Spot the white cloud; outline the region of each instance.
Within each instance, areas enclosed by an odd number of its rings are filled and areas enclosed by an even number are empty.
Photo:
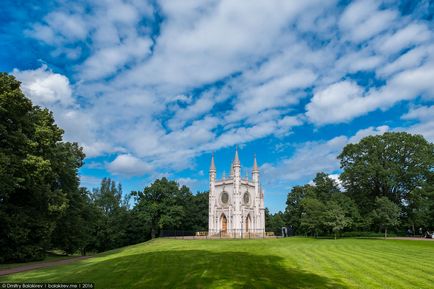
[[[416,47],[408,51],[400,56],[395,60],[386,64],[385,66],[378,69],[377,72],[381,77],[387,77],[394,73],[401,72],[405,70],[414,68],[420,66],[425,61],[434,55],[434,45],[430,44],[431,45],[424,45]]]
[[[336,1],[283,1],[257,0],[246,3],[231,0],[183,1],[158,1],[155,6],[149,2],[132,0],[94,1],[85,8],[80,4],[64,6],[46,16],[28,31],[33,37],[53,46],[52,56],[57,59],[65,56],[75,60],[71,67],[65,68],[73,84],[64,76],[50,71],[45,67],[32,72],[46,72],[41,79],[41,83],[53,81],[66,89],[50,84],[47,94],[38,86],[33,97],[52,109],[60,126],[65,128],[67,139],[80,141],[89,156],[98,156],[110,153],[132,156],[156,170],[175,170],[192,167],[194,158],[205,152],[270,136],[282,137],[290,134],[293,128],[309,121],[319,126],[334,123],[347,122],[377,109],[386,110],[399,101],[433,97],[433,52],[429,42],[432,37],[429,24],[406,17],[400,17],[397,8],[375,1],[352,1],[341,14],[335,6]],[[364,86],[351,79],[356,72],[370,73],[368,83],[385,83],[381,86]],[[307,103],[305,116],[300,109],[300,103]],[[401,56],[395,53],[403,49],[410,50]],[[24,83],[31,83],[36,76],[32,76]]]
[[[400,128],[400,130],[405,130],[411,133],[416,134],[420,134],[424,136],[429,142],[434,142],[434,105],[430,106],[426,106],[414,107],[409,110],[409,112],[402,116],[402,119],[407,120],[415,120],[419,122],[406,128]]]
[[[380,52],[393,53],[398,52],[401,50],[410,46],[425,42],[432,37],[431,33],[426,25],[416,23],[412,23],[407,26],[393,34],[393,35],[386,38],[380,44]]]
[[[342,81],[331,85],[315,93],[311,101],[306,107],[307,112],[306,114],[311,122],[318,124],[323,124],[347,121],[363,113],[366,110],[360,100],[363,100],[363,89],[355,83],[350,81]]]
[[[128,40],[118,45],[100,49],[85,61],[81,69],[81,78],[88,80],[93,80],[106,77],[111,75],[124,66],[127,62],[132,60],[136,61],[144,58],[149,54],[149,50],[152,43],[149,39],[138,37],[132,40]]]
[[[145,162],[134,156],[129,154],[123,154],[116,157],[112,162],[107,165],[107,169],[113,174],[118,175],[135,176],[139,176],[149,172],[153,169],[147,164]]]
[[[362,0],[352,2],[348,7],[347,7],[342,16],[339,23],[340,27],[346,34],[349,39],[355,42],[360,42],[368,39],[382,32],[390,27],[392,23],[398,16],[396,11],[390,10],[379,10],[379,1],[369,0],[370,1]]]
[[[75,102],[72,96],[72,90],[68,78],[63,75],[55,73],[48,69],[47,65],[43,65],[39,68],[34,70],[23,70],[13,69],[13,75],[22,82],[21,88],[24,92],[36,105],[49,106],[59,103],[58,104],[65,106],[71,105]]]
[[[378,109],[386,109],[399,101],[415,99],[420,96],[430,98],[434,97],[434,66],[434,62],[430,62],[414,69],[407,69],[393,76],[384,86],[364,92],[362,87],[351,81],[342,81],[331,85],[322,90],[316,92],[310,102],[306,107],[306,114],[311,122],[320,125],[331,123],[336,123],[349,121],[356,117]]]
[[[295,151],[291,157],[281,160],[276,164],[266,163],[260,167],[263,174],[262,178],[269,186],[274,186],[281,183],[307,181],[313,178],[317,172],[323,172],[331,174],[335,173],[339,168],[339,162],[337,158],[346,144],[358,142],[362,138],[369,135],[375,135],[382,134],[390,129],[386,126],[380,127],[371,127],[358,131],[355,135],[348,137],[343,135],[335,137],[329,140],[319,141],[315,141],[303,143],[295,147]]]
[[[101,179],[97,177],[85,175],[81,175],[79,176],[80,180],[80,186],[83,187],[88,187],[86,188],[93,187],[97,187],[100,185],[101,181]]]

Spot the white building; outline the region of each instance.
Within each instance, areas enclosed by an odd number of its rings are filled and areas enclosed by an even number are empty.
[[[252,234],[263,234],[265,230],[264,194],[259,182],[259,171],[255,156],[251,179],[241,177],[241,166],[238,154],[238,149],[236,149],[235,156],[231,168],[230,177],[226,179],[224,175],[221,180],[216,180],[216,169],[214,161],[214,153],[212,156],[209,174],[210,179],[209,202],[209,235],[224,234],[228,234],[242,236],[247,233]]]

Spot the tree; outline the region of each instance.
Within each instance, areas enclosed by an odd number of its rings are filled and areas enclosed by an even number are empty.
[[[86,255],[87,247],[92,243],[95,226],[94,227],[95,216],[94,211],[96,208],[91,205],[88,189],[80,188],[80,190],[75,191],[68,196],[68,206],[61,218],[57,222],[52,235],[52,247],[65,251],[68,254],[72,254],[80,250],[82,255]]]
[[[403,132],[385,133],[381,135],[364,137],[358,144],[347,144],[339,156],[343,172],[340,177],[347,192],[356,202],[363,216],[366,216],[374,209],[377,197],[386,197],[405,210],[405,205],[409,199],[409,193],[418,187],[423,185],[434,168],[434,145],[428,142],[421,135],[413,135]]]
[[[158,179],[148,187],[147,187],[141,192],[132,192],[132,194],[136,200],[136,206],[142,216],[143,219],[147,220],[148,225],[151,229],[151,238],[154,238],[160,235],[161,230],[166,229],[183,229],[183,225],[187,216],[186,199],[190,199],[191,193],[188,188],[184,186],[181,189],[176,182],[170,181],[163,177],[162,179]]]
[[[340,193],[339,187],[337,183],[334,179],[330,178],[328,174],[321,172],[316,174],[316,176],[313,181],[315,195],[317,199],[322,201],[325,202],[331,199],[334,194]]]
[[[280,211],[274,214],[271,214],[268,209],[269,208],[265,208],[265,221],[266,231],[268,232],[272,232],[277,235],[280,235],[282,231],[282,227],[285,227],[284,213]]]
[[[428,179],[426,183],[423,186],[415,188],[414,190],[410,192],[408,200],[408,204],[406,212],[408,215],[408,224],[412,227],[413,233],[416,231],[416,228],[427,228],[431,227],[434,223],[434,172]]]
[[[303,212],[302,202],[305,198],[309,196],[313,198],[315,197],[314,187],[310,185],[306,185],[302,186],[294,186],[288,194],[286,204],[287,205],[284,214],[284,218],[285,222],[293,228],[294,234],[298,234],[302,232],[301,224],[301,220]]]
[[[129,239],[126,232],[128,223],[129,225],[131,216],[129,212],[128,205],[129,200],[128,197],[123,198],[122,193],[122,186],[109,178],[102,179],[100,187],[93,190],[92,197],[93,202],[97,211],[94,215],[96,219],[96,228],[95,235],[96,237],[94,247],[97,251],[103,251],[124,246],[129,244],[128,239]]]
[[[387,238],[387,233],[388,227],[395,226],[399,226],[400,209],[398,205],[397,205],[386,197],[377,197],[375,201],[375,208],[371,214],[373,221],[380,225],[381,228],[384,228],[385,234],[385,238]]]
[[[307,197],[302,200],[302,207],[303,211],[301,215],[301,227],[306,229],[307,232],[311,232],[315,237],[317,237],[322,228],[324,215],[325,207],[324,203],[315,198]]]
[[[208,225],[209,203],[208,205],[209,199],[209,192],[198,192],[197,194],[192,196],[192,200],[190,204],[186,204],[189,212],[188,215],[190,216],[191,224],[185,228],[191,230],[208,231]]]
[[[20,89],[20,83],[12,76],[1,72],[0,77],[0,221],[0,262],[11,261],[25,261],[42,259],[45,255],[45,251],[49,248],[52,234],[58,220],[68,207],[68,194],[73,191],[78,190],[77,171],[80,166],[83,155],[78,145],[62,142],[63,130],[56,125],[51,111],[32,105],[31,101],[24,96]]]
[[[326,205],[326,209],[323,215],[324,220],[323,221],[324,225],[331,230],[334,234],[334,238],[336,239],[337,233],[350,226],[352,222],[351,218],[347,216],[345,210],[335,201],[329,201]]]

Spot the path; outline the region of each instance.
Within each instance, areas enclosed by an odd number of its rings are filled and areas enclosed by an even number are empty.
[[[434,239],[425,238],[415,237],[389,237],[386,239],[402,240],[410,240],[427,241],[434,241]]]
[[[67,259],[55,261],[44,261],[27,265],[25,265],[13,268],[5,269],[0,269],[0,276],[12,274],[36,269],[49,267],[67,264],[77,261],[85,259],[90,258],[90,256],[80,256],[78,257],[74,257]]]

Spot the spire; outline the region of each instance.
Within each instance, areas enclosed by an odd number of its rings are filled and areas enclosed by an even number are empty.
[[[214,171],[215,173],[216,169],[214,161],[214,153],[213,151],[212,156],[210,168],[210,171]]]
[[[254,161],[253,168],[253,172],[259,172],[259,168],[258,167],[256,158],[256,154],[254,154]]]
[[[235,158],[234,156],[233,166],[240,166],[240,161],[238,155],[238,144],[236,147]]]

